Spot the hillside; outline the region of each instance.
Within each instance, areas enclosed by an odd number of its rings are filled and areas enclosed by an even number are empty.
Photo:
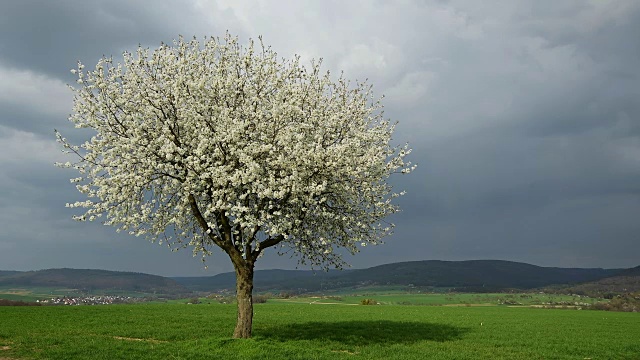
[[[258,270],[255,274],[255,288],[259,291],[277,290],[296,291],[313,291],[352,287],[364,285],[391,285],[427,287],[443,287],[469,291],[489,291],[510,288],[528,289],[557,284],[573,284],[598,280],[615,275],[623,269],[598,269],[542,267],[523,263],[495,260],[449,261],[429,260],[387,264],[359,270],[322,272],[275,270]],[[211,291],[235,288],[234,273],[224,273],[209,277],[187,278],[174,278],[179,282],[192,290]]]
[[[254,288],[259,291],[290,290],[299,290],[304,291],[320,289],[325,282],[335,283],[332,278],[354,270],[345,270],[341,272],[336,270],[327,272],[306,270],[291,270],[271,269],[269,270],[257,270],[254,275]],[[176,277],[172,278],[184,286],[195,291],[212,291],[224,289],[235,289],[235,273],[229,272],[207,277]]]
[[[572,294],[585,295],[593,297],[601,297],[610,298],[616,295],[627,294],[640,293],[640,266],[621,271],[614,276],[579,284],[560,286],[554,286],[544,290],[550,292]]]
[[[443,287],[481,287],[504,288],[532,288],[552,284],[576,283],[600,279],[614,274],[621,270],[542,267],[523,263],[493,260],[449,261],[419,261],[387,264],[363,270],[357,270],[340,278],[345,283],[355,283],[374,280],[379,284],[389,284]]]
[[[617,274],[617,276],[640,276],[640,266],[637,266],[637,267],[626,269]]]
[[[0,276],[15,274],[19,273],[19,271],[10,271],[0,270]]]
[[[530,289],[547,287],[553,285],[555,289],[571,288],[574,293],[596,290],[617,291],[623,289],[640,289],[640,267],[629,269],[595,269],[542,267],[523,263],[494,260],[448,261],[431,260],[394,263],[364,269],[336,271],[282,270],[259,270],[255,272],[254,287],[256,291],[289,292],[303,293],[368,286],[394,286],[426,288],[450,288],[458,291],[479,292],[499,291],[506,289]],[[125,291],[171,295],[188,295],[194,291],[210,292],[235,289],[235,275],[231,272],[208,277],[183,277],[169,278],[141,273],[74,269],[50,269],[46,270],[21,272],[13,271],[0,271],[0,287],[49,287],[77,289],[83,291]]]
[[[0,286],[31,287],[48,287],[71,288],[85,291],[106,290],[113,290],[165,294],[176,294],[189,293],[189,290],[174,280],[164,277],[140,273],[82,269],[50,269],[37,271],[17,272],[6,271],[0,272]]]

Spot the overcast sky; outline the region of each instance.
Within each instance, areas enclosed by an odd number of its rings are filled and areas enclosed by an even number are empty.
[[[68,179],[78,175],[52,165],[65,158],[54,137],[54,127],[70,138],[82,138],[67,120],[72,107],[72,93],[65,85],[75,80],[70,71],[79,59],[90,68],[105,54],[120,60],[123,50],[135,50],[138,44],[152,49],[177,37],[238,35],[242,41],[260,36],[283,57],[323,58],[325,70],[344,71],[347,79],[369,79],[377,95],[385,95],[385,116],[400,122],[393,141],[410,143],[414,150],[410,158],[420,166],[413,174],[393,179],[394,186],[409,193],[398,201],[404,212],[392,218],[398,228],[384,245],[366,249],[347,260],[356,268],[409,260],[503,259],[545,266],[618,268],[640,266],[640,1],[535,0],[517,1],[174,1],[0,0],[0,270],[28,270],[65,267],[135,271],[163,275],[211,275],[232,269],[230,262],[220,251],[208,260],[208,270],[188,251],[173,253],[166,247],[115,232],[113,228],[70,220],[77,210],[64,208],[65,203],[82,199]],[[296,259],[271,255],[258,260],[258,268],[295,268]]]

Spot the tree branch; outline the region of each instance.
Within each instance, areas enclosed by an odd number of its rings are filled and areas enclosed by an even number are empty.
[[[224,241],[212,233],[208,224],[198,207],[196,200],[193,194],[190,194],[188,197],[192,212],[194,216],[202,228],[211,240],[218,246],[227,252],[228,250]]]
[[[262,242],[258,242],[258,246],[256,246],[255,250],[253,250],[251,254],[254,261],[260,255],[263,250],[269,247],[275,246],[276,245],[284,240],[284,236],[283,235],[279,235],[275,237],[270,237]]]

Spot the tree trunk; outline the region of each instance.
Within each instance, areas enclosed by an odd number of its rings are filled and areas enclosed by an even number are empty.
[[[253,277],[254,273],[253,264],[235,265],[236,275],[236,287],[237,309],[237,322],[233,337],[236,338],[250,338],[252,331],[253,305],[252,293],[253,287]]]

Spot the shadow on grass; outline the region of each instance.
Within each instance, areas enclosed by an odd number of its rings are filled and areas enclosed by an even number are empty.
[[[469,329],[442,324],[419,322],[382,321],[344,321],[342,322],[310,322],[268,327],[254,330],[254,334],[266,339],[281,341],[304,340],[326,340],[338,342],[347,345],[388,344],[404,344],[427,340],[441,342],[456,340],[461,338]]]

